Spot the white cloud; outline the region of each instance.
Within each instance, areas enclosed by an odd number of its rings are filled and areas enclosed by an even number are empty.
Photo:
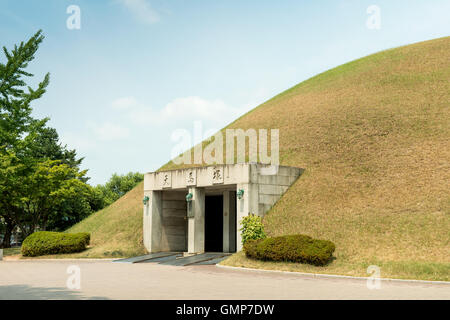
[[[99,125],[95,124],[91,124],[89,125],[94,132],[98,140],[104,141],[108,141],[122,139],[129,137],[130,133],[128,129],[119,125],[114,124],[109,122],[105,122],[105,123]]]
[[[75,134],[71,132],[63,132],[61,135],[61,140],[63,144],[67,144],[68,148],[71,149],[75,149],[78,151],[84,151],[92,149],[95,147],[95,142],[92,140],[78,134]]]
[[[182,118],[194,116],[194,117],[209,120],[217,119],[216,118],[231,112],[236,112],[237,110],[226,105],[223,101],[219,100],[206,100],[199,97],[192,96],[190,97],[178,98],[169,103],[163,108],[161,112],[163,117],[169,118],[178,117]]]
[[[133,97],[123,97],[113,101],[112,106],[115,109],[123,110],[130,109],[134,107],[138,106],[138,104],[137,100]]]
[[[112,107],[121,110],[126,111],[130,120],[137,125],[153,125],[164,126],[173,122],[179,124],[192,122],[198,120],[208,123],[208,126],[217,127],[221,127],[227,124],[248,110],[253,106],[246,105],[240,108],[232,107],[221,100],[208,100],[195,96],[187,97],[177,98],[168,103],[162,108],[158,110],[139,102],[133,97],[127,97],[118,99],[112,102]]]
[[[119,2],[125,6],[140,22],[147,24],[151,24],[155,23],[159,21],[159,16],[157,12],[151,7],[148,1],[144,0],[119,0]]]

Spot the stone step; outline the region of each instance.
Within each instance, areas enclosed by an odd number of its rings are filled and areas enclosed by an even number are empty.
[[[201,253],[203,254],[192,255],[194,256],[183,257],[173,260],[171,260],[161,263],[162,265],[183,266],[193,265],[196,264],[210,260],[222,257],[229,255],[228,253]]]
[[[172,256],[179,254],[178,252],[160,252],[158,253],[151,253],[146,255],[129,258],[123,259],[114,260],[113,262],[122,263],[137,263],[157,258]]]

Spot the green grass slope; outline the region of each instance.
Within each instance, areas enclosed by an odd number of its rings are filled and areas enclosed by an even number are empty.
[[[91,233],[91,244],[89,249],[80,253],[68,255],[64,255],[65,257],[96,258],[127,257],[144,254],[145,250],[143,246],[142,203],[143,191],[143,181],[132,190],[111,205],[93,214],[84,220],[70,228],[67,232],[87,232]]]
[[[294,270],[359,275],[366,275],[366,267],[373,263],[382,267],[382,276],[431,279],[449,279],[450,261],[448,254],[450,246],[450,63],[450,36],[381,52],[346,64],[318,75],[278,95],[230,124],[227,128],[280,128],[280,164],[305,168],[305,172],[266,216],[264,220],[266,230],[270,236],[301,233],[336,242],[335,261],[328,266],[321,268],[289,264],[255,263],[238,254],[227,260],[225,264]],[[119,250],[127,254],[133,250],[142,251],[141,208],[142,184],[123,199],[75,226],[71,231],[92,231],[94,245],[89,254],[102,255],[106,251]],[[170,162],[163,169],[173,169],[179,167]]]

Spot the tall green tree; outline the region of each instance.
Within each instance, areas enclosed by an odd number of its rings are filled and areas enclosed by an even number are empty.
[[[83,158],[77,158],[76,150],[70,150],[59,142],[59,137],[55,129],[45,126],[49,118],[35,119],[32,115],[32,102],[44,94],[49,83],[48,72],[34,90],[25,83],[34,75],[26,71],[44,38],[42,31],[38,31],[26,42],[22,42],[11,50],[2,47],[6,61],[0,61],[0,217],[4,231],[3,247],[9,247],[11,232],[17,227],[26,234],[32,233],[36,228],[45,229],[50,225],[54,227],[63,227],[67,223],[78,220],[92,212],[91,206],[98,206],[99,193],[87,184],[86,171],[81,171],[80,166]]]
[[[3,47],[3,51],[6,58],[6,63],[0,63],[0,146],[3,150],[15,148],[19,150],[32,140],[38,129],[45,125],[48,120],[47,118],[39,120],[35,119],[31,116],[32,110],[31,103],[35,100],[41,98],[46,91],[49,81],[49,72],[45,75],[43,80],[38,85],[36,89],[32,89],[24,80],[34,76],[25,70],[31,61],[35,59],[35,54],[44,38],[40,29],[36,34],[29,39],[26,43],[22,42],[17,46],[16,44],[13,50],[9,51],[6,47]]]
[[[26,42],[22,42],[10,51],[4,46],[3,50],[6,61],[0,61],[0,158],[3,177],[0,181],[0,216],[4,222],[6,230],[2,245],[8,247],[10,243],[10,235],[16,226],[15,217],[20,213],[21,209],[18,205],[20,204],[20,174],[30,173],[36,161],[27,154],[27,150],[37,135],[38,130],[44,126],[48,119],[34,119],[31,114],[32,110],[31,104],[34,100],[38,99],[44,94],[49,83],[49,74],[47,73],[35,89],[27,85],[25,80],[34,76],[25,70],[31,61],[35,59],[35,54],[44,38],[41,29]]]
[[[28,86],[25,81],[34,76],[26,70],[44,38],[40,30],[28,40],[17,45],[10,51],[3,47],[6,62],[0,61],[0,221],[4,235],[2,246],[8,248],[13,230],[17,228],[27,236],[38,228],[42,230],[50,229],[62,230],[79,221],[94,211],[104,207],[104,194],[97,188],[93,188],[86,183],[89,178],[86,175],[87,170],[80,169],[83,158],[78,158],[75,150],[71,150],[61,143],[56,129],[46,126],[48,118],[36,119],[32,116],[32,102],[44,94],[49,83],[49,74],[45,75],[35,90]],[[113,192],[121,192],[127,188],[123,180],[121,186]]]

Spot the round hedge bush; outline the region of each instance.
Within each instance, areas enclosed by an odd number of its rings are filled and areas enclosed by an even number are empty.
[[[37,256],[55,254],[69,253],[80,252],[86,249],[90,242],[90,233],[65,233],[44,231],[40,231],[32,234],[25,239],[22,244],[21,252],[23,256]]]
[[[327,264],[335,250],[335,246],[333,242],[326,240],[317,240],[305,235],[289,235],[257,240],[248,240],[244,245],[244,250],[247,257],[260,260],[273,261],[286,261],[311,264],[321,266]]]

